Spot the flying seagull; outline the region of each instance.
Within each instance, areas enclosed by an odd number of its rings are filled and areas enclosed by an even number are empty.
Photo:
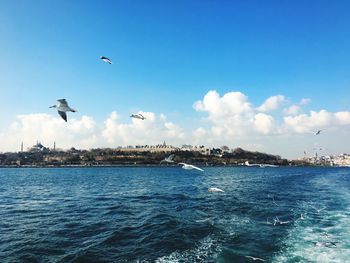
[[[319,135],[320,134],[322,130],[317,130],[315,133],[315,135]]]
[[[325,247],[329,248],[333,247],[337,247],[337,245],[335,245],[339,242],[329,241],[331,242],[324,242],[316,241],[318,242],[313,242],[314,244],[314,246],[321,247]]]
[[[109,58],[102,56],[101,55],[100,59],[109,64],[112,64],[112,62]]]
[[[275,200],[274,196],[272,196],[269,194],[268,193],[267,197],[271,198],[273,203],[276,205],[278,205]]]
[[[276,215],[276,218],[274,220],[274,225],[273,223],[274,227],[277,223],[278,224],[280,225],[287,224],[291,221],[280,221],[278,217]]]
[[[318,209],[316,207],[312,206],[311,207],[316,210],[318,214],[323,210],[327,208],[325,207]]]
[[[182,168],[188,170],[195,169],[200,171],[204,171],[204,170],[200,168],[193,165],[188,164],[184,163],[180,163],[178,164],[183,165]]]
[[[246,256],[244,257],[249,258],[253,260],[254,261],[263,261],[263,262],[266,260],[259,258],[250,256]]]
[[[278,167],[278,165],[266,164],[257,164],[259,163],[250,164],[249,161],[246,161],[244,164],[249,167],[254,167],[252,166],[264,168],[267,167]]]
[[[210,189],[209,187],[208,192],[214,192],[212,193],[219,192],[223,192],[225,191],[219,188],[213,187],[211,188]]]
[[[322,131],[326,130],[326,128],[322,129],[321,129],[314,131],[310,132],[313,133],[315,135],[319,135]]]
[[[174,160],[173,160],[175,156],[176,155],[172,154],[171,155],[162,160],[161,160],[160,164],[164,162],[169,163],[174,163]]]
[[[76,112],[76,110],[72,108],[70,108],[66,100],[67,99],[58,99],[58,104],[56,105],[51,106],[50,108],[57,108],[58,114],[63,118],[66,123],[67,121],[67,116],[66,112]]]
[[[129,117],[143,120],[147,119],[140,113],[136,114],[131,114],[131,116]]]

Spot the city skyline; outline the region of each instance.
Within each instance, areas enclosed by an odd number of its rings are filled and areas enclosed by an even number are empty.
[[[191,144],[211,147],[224,145],[276,154],[289,158],[301,157],[304,151],[317,147],[327,148],[330,155],[349,152],[350,144],[348,137],[350,133],[349,52],[350,39],[348,29],[350,19],[347,14],[350,4],[346,2],[318,1],[314,3],[269,1],[217,1],[179,1],[175,3],[158,1],[135,1],[131,3],[120,1],[107,1],[102,4],[94,1],[34,1],[1,1],[0,14],[2,18],[0,52],[2,58],[0,86],[2,101],[0,105],[0,151],[18,151],[22,140],[26,146],[39,139],[47,146],[59,141],[62,148],[74,147],[83,149],[143,144],[156,144],[164,140],[173,145]],[[65,98],[79,112],[69,114],[66,124],[54,110],[48,108],[59,98]],[[130,114],[141,112],[146,120],[130,119]],[[100,61],[99,56],[106,56],[114,62],[111,66]],[[317,136],[312,132],[325,129]]]

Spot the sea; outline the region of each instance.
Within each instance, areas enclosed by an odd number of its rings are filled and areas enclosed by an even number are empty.
[[[0,168],[0,262],[183,262],[350,262],[350,168],[294,167],[202,167],[205,171],[187,170],[176,167],[92,167],[84,168]],[[225,192],[211,192],[207,190],[213,187],[220,188]]]

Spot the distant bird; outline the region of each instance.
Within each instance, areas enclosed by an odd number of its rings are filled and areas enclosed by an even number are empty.
[[[213,187],[211,188],[210,189],[209,187],[208,192],[216,193],[217,192],[223,193],[225,191],[219,188]]]
[[[275,196],[272,196],[269,194],[266,196],[270,197],[275,205],[278,205],[275,200],[274,197]]]
[[[327,248],[333,247],[337,247],[337,245],[335,245],[339,242],[329,241],[331,242],[324,242],[316,241],[318,242],[313,242],[314,244],[314,246],[321,247],[329,247]]]
[[[112,64],[112,62],[109,58],[102,56],[101,55],[100,59],[105,62],[109,64]]]
[[[58,99],[58,105],[54,105],[49,108],[57,108],[58,114],[63,118],[66,123],[67,121],[67,116],[66,112],[76,112],[76,110],[72,108],[69,107],[67,102],[66,99]]]
[[[311,206],[312,208],[316,210],[317,213],[319,213],[325,209],[327,208],[325,207],[318,209],[315,207]]]
[[[269,167],[280,167],[278,165],[266,164],[260,164],[258,165],[262,168]]]
[[[272,224],[269,220],[269,218],[266,219],[266,224]]]
[[[263,261],[263,262],[266,260],[259,258],[250,256],[246,256],[244,257],[249,258],[253,260],[254,261]]]
[[[273,196],[272,197],[273,203],[276,205],[278,205],[275,200]]]
[[[312,149],[316,151],[317,150],[321,151],[326,150],[328,150],[328,148],[319,147],[315,147]]]
[[[162,160],[161,160],[160,164],[164,162],[169,163],[174,163],[174,160],[173,160],[175,156],[176,155],[172,154],[171,155]]]
[[[280,221],[278,217],[276,215],[276,218],[274,220],[274,226],[277,224],[281,225],[286,224],[287,224],[291,221]]]
[[[315,133],[315,135],[319,135],[320,134],[322,130],[317,130]]]
[[[325,232],[325,233],[322,234],[322,237],[326,238],[324,239],[329,239],[330,237],[330,235],[329,234]]]
[[[178,164],[183,165],[182,168],[188,170],[195,169],[200,171],[204,171],[204,170],[200,168],[193,165],[188,164],[184,163],[180,163]]]
[[[212,222],[210,218],[204,218],[206,219],[201,219],[194,221],[198,223],[207,222],[207,221]]]
[[[144,120],[147,119],[140,113],[136,114],[131,114],[130,117],[133,118]]]
[[[249,161],[246,161],[244,164],[249,167],[259,167],[263,168],[268,167],[278,167],[278,165],[264,164],[257,164],[259,163],[250,164]]]

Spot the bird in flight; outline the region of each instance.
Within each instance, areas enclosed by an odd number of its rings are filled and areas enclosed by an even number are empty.
[[[325,207],[319,209],[315,208],[317,207],[311,206],[314,210],[315,209],[318,214],[325,209],[327,208]]]
[[[182,167],[182,168],[188,170],[190,170],[195,169],[203,172],[204,170],[196,166],[184,163],[178,163],[183,166]]]
[[[319,135],[320,134],[322,130],[317,130],[315,133],[315,135]]]
[[[253,260],[254,261],[263,261],[263,262],[266,260],[259,258],[250,256],[246,256],[244,257],[249,258]]]
[[[100,59],[105,62],[109,64],[112,64],[112,62],[109,58],[102,56],[101,55]]]
[[[58,114],[62,117],[65,122],[67,122],[67,116],[66,112],[76,112],[76,110],[72,108],[70,108],[66,100],[67,99],[58,99],[58,104],[56,105],[51,106],[50,108],[57,108]]]
[[[175,156],[176,155],[172,154],[171,155],[167,157],[162,160],[161,160],[160,164],[164,162],[169,163],[174,163],[174,160],[173,160]]]
[[[143,120],[147,119],[140,113],[136,114],[131,114],[131,116],[129,117]]]
[[[208,192],[213,192],[213,193],[217,192],[221,192],[221,193],[225,191],[219,188],[213,187],[211,188],[210,189],[209,187]]]
[[[278,224],[280,225],[287,224],[291,221],[280,221],[278,217],[276,216],[274,220],[274,225],[273,223],[274,227],[277,223]]]
[[[323,131],[326,129],[320,129],[318,130],[317,130],[311,133],[315,134],[313,135],[318,135]]]
[[[249,161],[247,161],[243,164],[245,164],[245,166],[251,167],[255,166],[253,167],[259,167],[263,168],[268,167],[278,167],[278,165],[266,164],[260,164],[256,163],[250,164]]]

